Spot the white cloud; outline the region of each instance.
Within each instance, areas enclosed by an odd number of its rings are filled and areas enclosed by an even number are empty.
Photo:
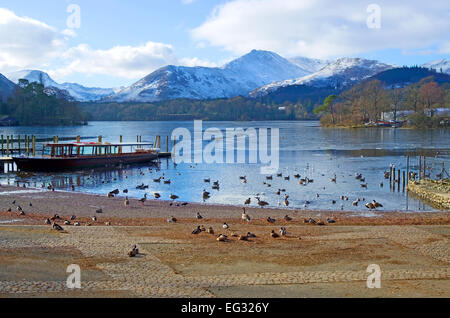
[[[402,49],[407,50],[422,49],[432,46],[442,46],[442,50],[446,51],[447,46],[441,43],[450,33],[449,5],[447,0],[424,1],[414,0],[400,3],[386,0],[376,2],[381,8],[381,29],[369,29],[366,23],[368,16],[367,7],[371,2],[363,1],[343,0],[338,3],[334,0],[233,0],[215,8],[210,17],[201,25],[190,32],[199,45],[207,44],[223,48],[236,54],[242,54],[254,49],[263,49],[275,51],[286,56],[300,55],[310,57],[326,58],[338,56],[353,55],[377,50],[392,49]]]
[[[195,0],[181,0],[182,3],[186,5],[193,3]]]
[[[195,66],[212,67],[216,67],[218,66],[216,63],[204,60],[202,60],[196,57],[192,58],[183,58],[179,60],[179,64],[185,66],[193,67]]]
[[[20,17],[16,15],[11,11],[0,7],[0,69],[5,72],[38,65],[43,65],[51,59],[59,54],[64,45],[62,35],[54,28],[42,22],[26,17]]]
[[[95,74],[112,75],[127,78],[139,78],[162,66],[169,64],[176,63],[177,59],[174,53],[171,45],[160,43],[148,42],[141,46],[118,46],[105,50],[97,50],[92,48],[86,44],[81,44],[75,47],[69,49],[61,56],[63,61],[67,61],[67,65],[54,71],[53,75],[57,77],[66,76],[73,73],[83,73],[91,75]]]

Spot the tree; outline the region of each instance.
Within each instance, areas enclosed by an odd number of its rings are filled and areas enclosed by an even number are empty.
[[[436,82],[432,81],[422,85],[420,89],[420,96],[424,109],[428,109],[430,112],[432,118],[434,113],[432,109],[439,103],[443,101],[445,94],[445,92],[443,88],[439,86]]]
[[[315,114],[326,113],[330,114],[332,118],[332,123],[333,125],[336,124],[335,115],[334,105],[337,98],[339,97],[333,94],[329,96],[325,99],[323,104],[315,109],[314,108],[314,112]]]
[[[391,90],[391,91],[389,95],[389,100],[390,108],[394,115],[394,120],[396,123],[397,119],[397,113],[403,103],[404,99],[404,97],[403,90],[402,90],[398,88]]]
[[[382,111],[386,110],[386,92],[383,86],[381,81],[377,80],[373,80],[364,84],[362,89],[361,96],[361,107],[365,108],[365,111],[368,115],[368,121],[375,121],[379,119]]]

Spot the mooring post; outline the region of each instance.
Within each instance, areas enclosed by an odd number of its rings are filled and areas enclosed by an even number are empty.
[[[392,164],[390,164],[389,171],[389,181],[391,185],[392,177],[392,167],[393,169]]]
[[[419,182],[422,178],[422,156],[419,156]]]
[[[79,143],[81,142],[81,137],[78,135],[76,139],[76,142]]]
[[[5,136],[1,135],[1,149],[2,157],[4,154],[4,137]]]
[[[408,175],[408,181],[409,179],[409,154],[407,157],[407,167],[406,170],[407,168],[406,172],[407,177]]]
[[[36,139],[34,135],[32,135],[32,152],[34,158],[36,155]]]
[[[20,156],[21,152],[21,137],[22,136],[18,135],[18,153]]]
[[[168,152],[169,146],[169,136],[166,136],[166,151],[168,154],[169,150]]]
[[[30,144],[29,140],[29,136],[27,134],[25,137],[26,141],[25,139],[26,147],[26,152],[28,158],[29,156],[29,142]]]
[[[124,143],[123,142],[123,137],[124,136],[120,135],[120,144]],[[122,154],[122,146],[120,146],[119,149],[119,154]]]
[[[6,146],[6,156],[9,156],[9,151],[10,147],[9,142],[9,137],[10,139],[9,135],[7,135]]]
[[[406,179],[405,170],[403,170],[402,173],[403,180],[402,182],[402,186],[404,192],[405,190],[405,184],[406,180],[404,179]]]
[[[423,162],[423,168],[424,180],[426,177],[426,158],[424,155]]]

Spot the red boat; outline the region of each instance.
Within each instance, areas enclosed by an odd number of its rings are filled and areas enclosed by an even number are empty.
[[[42,152],[42,156],[26,157],[28,156],[14,156],[13,159],[20,171],[56,171],[102,167],[108,167],[123,164],[145,163],[150,162],[158,158],[159,149],[155,148],[145,148],[154,144],[146,143],[125,143],[115,144],[91,142],[93,143],[69,143],[65,144],[59,143],[44,144]],[[129,148],[130,152],[123,151]]]

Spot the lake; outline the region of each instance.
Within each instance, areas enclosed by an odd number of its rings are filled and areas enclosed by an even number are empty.
[[[450,130],[416,130],[387,128],[343,129],[321,128],[317,121],[268,121],[264,122],[203,122],[203,129],[216,128],[224,132],[226,128],[278,128],[280,136],[279,144],[280,170],[284,176],[291,176],[289,181],[275,175],[272,180],[266,180],[266,176],[260,173],[261,163],[228,164],[184,163],[175,164],[171,159],[161,159],[160,164],[123,167],[119,169],[101,169],[51,174],[40,173],[26,178],[21,178],[12,173],[0,175],[2,184],[26,183],[31,186],[40,187],[42,183],[52,183],[57,189],[70,191],[73,183],[77,191],[105,195],[116,188],[129,190],[128,197],[142,198],[146,191],[151,198],[154,192],[159,192],[166,201],[172,193],[180,196],[179,201],[192,202],[203,202],[202,193],[204,189],[212,193],[207,203],[242,205],[247,198],[252,198],[252,205],[256,205],[256,194],[275,208],[283,202],[283,197],[275,194],[278,189],[285,189],[289,197],[289,208],[306,209],[342,210],[360,212],[368,212],[363,204],[353,207],[351,201],[363,197],[368,201],[376,200],[385,206],[380,210],[421,211],[435,211],[432,207],[407,195],[402,189],[393,191],[383,173],[392,164],[401,169],[406,169],[406,154],[411,156],[410,166],[412,170],[417,169],[417,152],[439,151],[439,155],[429,161],[433,163],[431,175],[440,172],[442,161],[449,167]],[[121,134],[125,142],[136,142],[136,135],[142,135],[142,140],[153,142],[156,135],[162,136],[162,151],[166,150],[165,139],[175,128],[186,128],[192,132],[195,124],[191,122],[90,122],[88,126],[66,127],[1,127],[0,132],[5,135],[34,135],[38,138],[58,136],[103,136],[103,141],[118,142]],[[313,179],[313,183],[300,185],[294,174]],[[361,181],[355,179],[355,173],[361,173],[366,180],[367,188],[361,188]],[[152,180],[161,176],[171,180],[171,184],[156,183]],[[211,190],[212,182],[218,180],[220,184],[220,190]],[[136,186],[143,183],[150,187],[146,190],[137,190]],[[247,176],[247,184],[242,183],[238,176]],[[211,184],[203,182],[205,178],[211,178]],[[340,196],[348,196],[348,201],[340,200]],[[336,173],[336,183],[329,182]]]

